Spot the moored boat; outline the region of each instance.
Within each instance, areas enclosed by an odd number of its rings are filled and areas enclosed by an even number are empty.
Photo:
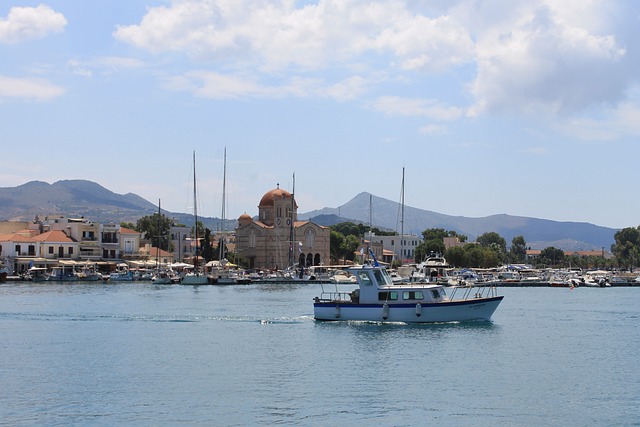
[[[315,320],[340,321],[361,321],[423,323],[481,320],[489,320],[504,296],[498,296],[495,286],[467,286],[449,289],[452,293],[450,298],[442,285],[431,283],[412,283],[394,284],[385,267],[365,265],[348,269],[351,274],[355,275],[358,287],[351,292],[325,292],[324,287],[321,296],[314,299],[314,316]],[[458,298],[454,297],[457,292],[463,293]]]

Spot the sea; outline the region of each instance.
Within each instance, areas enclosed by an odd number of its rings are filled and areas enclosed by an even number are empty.
[[[505,297],[490,321],[417,325],[314,321],[312,303],[326,285],[310,282],[291,284],[270,283],[229,286],[154,285],[148,282],[118,283],[40,283],[19,282],[0,284],[0,426],[15,426],[535,426],[640,426],[640,288],[499,288]]]

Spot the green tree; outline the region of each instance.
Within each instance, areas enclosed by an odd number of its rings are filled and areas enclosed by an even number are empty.
[[[496,232],[488,232],[477,237],[476,242],[478,243],[483,247],[492,249],[495,253],[500,263],[501,262],[505,262],[507,258],[506,243],[505,239]]]
[[[611,247],[612,252],[617,259],[621,267],[634,267],[638,264],[640,253],[640,226],[638,227],[628,227],[618,231],[614,235],[615,242]]]
[[[126,228],[132,230],[136,230],[136,225],[130,222],[121,222],[120,225],[121,227]]]
[[[513,237],[511,247],[509,253],[509,257],[512,262],[517,263],[523,263],[526,258],[526,242],[523,236],[519,236]]]
[[[212,247],[211,238],[211,231],[209,228],[205,228],[203,237],[202,242],[200,254],[204,258],[205,263],[210,261],[214,259],[219,256],[220,244],[216,250]]]
[[[452,266],[463,267],[467,266],[466,253],[463,247],[455,246],[457,247],[452,247],[446,250],[445,254],[444,254],[448,264]]]
[[[158,215],[158,213],[142,217],[138,220],[134,229],[139,232],[144,234],[146,239],[151,241],[152,246],[165,250],[170,250],[169,245],[170,229],[172,225],[172,220],[162,215]]]
[[[550,266],[558,266],[563,264],[564,258],[564,251],[553,247],[547,247],[541,251],[540,256],[540,263]]]
[[[343,253],[344,255],[344,259],[351,261],[355,260],[356,255],[355,253],[361,243],[360,238],[354,235],[346,236]]]
[[[345,237],[343,234],[331,228],[330,233],[330,256],[332,260],[332,263],[337,264],[342,256],[342,248],[344,247]]]

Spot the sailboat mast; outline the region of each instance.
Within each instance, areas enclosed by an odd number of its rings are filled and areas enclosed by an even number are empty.
[[[401,233],[400,244],[401,242],[400,249],[400,263],[402,266],[404,254],[404,210],[405,202],[404,197],[405,175],[405,169],[403,166],[402,173],[401,198]]]
[[[159,269],[159,261],[160,255],[159,251],[160,251],[161,234],[160,229],[161,231],[161,201],[159,198],[158,207],[158,212],[157,231],[158,235],[157,239],[156,256],[156,269]]]
[[[291,202],[290,221],[290,234],[289,239],[290,243],[289,254],[289,260],[288,265],[291,266],[295,263],[293,262],[294,256],[294,221],[295,199],[295,171],[293,174],[293,182]]]
[[[222,236],[219,242],[219,260],[221,261],[224,257],[224,252],[226,241],[225,243],[226,235],[225,219],[226,211],[225,213],[226,195],[226,147],[224,148],[223,177],[222,204],[222,210],[221,214],[222,222]]]
[[[198,227],[197,204],[197,199],[196,176],[196,156],[194,150],[193,155],[193,190],[194,212],[194,229],[195,247],[194,268],[194,272],[197,272],[198,264]]]

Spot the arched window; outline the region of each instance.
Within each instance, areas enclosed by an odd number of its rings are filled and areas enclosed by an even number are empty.
[[[306,246],[312,248],[315,246],[315,230],[311,229],[309,229],[305,232],[305,236]]]
[[[316,253],[314,257],[314,265],[321,265],[320,254],[318,253]]]

